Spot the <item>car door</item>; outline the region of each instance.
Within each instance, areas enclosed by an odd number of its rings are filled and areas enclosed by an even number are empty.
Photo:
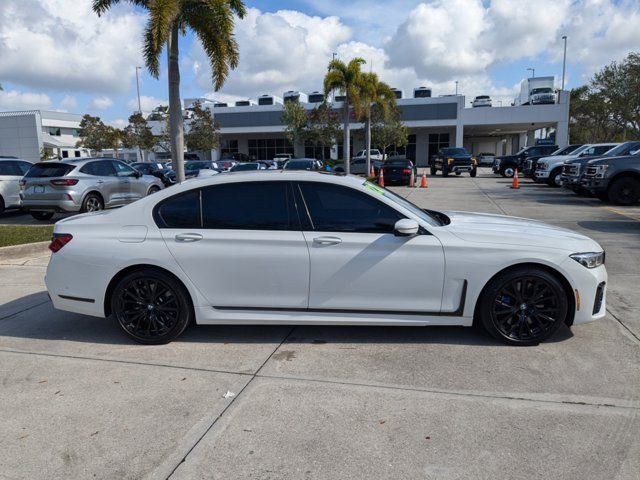
[[[309,253],[305,239],[300,229],[290,183],[286,181],[245,181],[208,186],[171,197],[160,203],[154,214],[168,248],[185,273],[215,308],[286,309],[306,309],[308,302],[309,274]]]
[[[400,313],[433,313],[441,310],[444,275],[444,254],[442,245],[437,238],[425,231],[413,237],[394,236],[393,229],[396,221],[406,216],[374,196],[383,194],[376,190],[370,194],[349,187],[322,182],[299,182],[296,187],[309,218],[303,219],[303,232],[309,248],[311,270],[309,300],[309,308],[313,310],[386,311]]]
[[[80,172],[90,176],[88,181],[86,190],[97,190],[103,198],[106,207],[120,206],[124,203],[121,192],[119,190],[119,182],[112,164],[110,160],[100,160],[89,162],[80,168]]]
[[[118,179],[118,183],[117,187],[122,196],[123,202],[127,204],[146,196],[146,184],[142,177],[143,176],[138,176],[136,170],[122,162],[115,160],[111,160]]]

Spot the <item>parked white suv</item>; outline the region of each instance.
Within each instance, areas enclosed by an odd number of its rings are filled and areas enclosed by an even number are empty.
[[[370,154],[370,159],[374,160],[383,161],[384,157],[382,153],[377,149],[371,149],[369,150]],[[366,158],[367,151],[365,150],[360,150],[354,158],[354,160],[360,158]]]
[[[490,96],[486,95],[478,95],[480,96],[476,96],[472,102],[472,107],[476,108],[477,107],[490,107],[492,106],[492,102]]]
[[[16,208],[21,208],[19,193],[20,191],[19,182],[27,171],[31,168],[32,164],[25,160],[9,158],[0,158],[0,215],[7,209]]]
[[[618,145],[618,143],[601,143],[597,144],[587,144],[574,150],[570,155],[560,155],[544,157],[539,159],[536,165],[536,169],[534,173],[534,181],[541,183],[547,183],[551,186],[558,187],[561,185],[562,167],[566,161],[575,159],[581,157],[594,157],[602,155]]]

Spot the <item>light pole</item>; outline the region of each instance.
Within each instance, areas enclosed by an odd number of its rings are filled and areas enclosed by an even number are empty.
[[[561,89],[564,90],[565,86],[565,82],[566,62],[567,42],[567,36],[563,34],[562,38],[564,42],[563,66],[562,73],[562,85]]]
[[[535,78],[535,68],[530,67],[528,68],[527,69],[527,70],[532,72],[532,78]]]
[[[458,83],[459,83],[456,79],[455,84],[455,94],[457,97],[458,93]]]
[[[142,113],[141,106],[140,93],[139,80],[139,76],[138,72],[142,67],[137,66],[135,67],[136,71],[136,79],[137,91],[138,109],[139,113]]]

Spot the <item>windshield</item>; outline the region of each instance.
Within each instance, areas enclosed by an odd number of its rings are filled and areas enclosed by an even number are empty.
[[[445,216],[438,212],[430,213],[422,209],[400,196],[388,190],[384,189],[373,183],[367,181],[363,184],[369,189],[380,194],[409,211],[417,217],[433,226],[442,226],[444,223],[439,219]]]
[[[619,145],[606,152],[605,156],[618,156],[627,155],[631,152],[640,149],[640,142],[628,142]]]
[[[547,87],[545,88],[536,88],[532,89],[531,94],[551,93],[552,93],[552,89]]]
[[[588,144],[579,147],[570,153],[572,154],[570,155],[576,155],[576,156],[580,154],[589,148],[590,148],[590,145]]]
[[[580,145],[569,145],[569,146],[562,148],[559,149],[553,152],[551,155],[552,156],[568,155],[575,151],[576,149],[580,147]]]
[[[447,155],[457,155],[461,154],[462,155],[466,155],[467,151],[463,148],[448,148],[444,150],[444,154]]]

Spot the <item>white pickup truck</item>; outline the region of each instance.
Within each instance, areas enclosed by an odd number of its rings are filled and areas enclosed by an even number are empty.
[[[557,187],[561,186],[562,169],[564,162],[582,157],[594,157],[602,155],[619,144],[617,143],[601,143],[597,144],[587,144],[580,147],[575,150],[569,155],[559,155],[540,158],[537,162],[533,178],[536,183],[548,183],[550,186]]]

